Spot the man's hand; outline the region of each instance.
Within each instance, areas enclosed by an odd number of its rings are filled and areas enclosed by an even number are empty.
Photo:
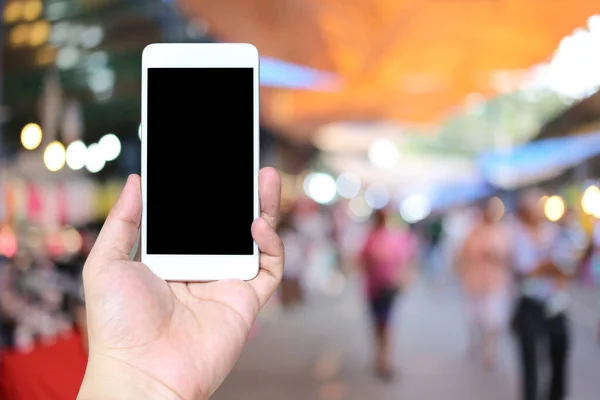
[[[532,274],[532,275],[537,276],[545,276],[559,278],[566,277],[565,273],[558,268],[553,261],[549,260],[545,260],[539,264]]]
[[[130,177],[118,201],[112,210],[85,265],[83,274],[89,337],[89,363],[78,398],[82,400],[94,399],[207,399],[212,395],[233,367],[239,356],[258,312],[275,291],[281,279],[284,260],[283,245],[275,230],[279,210],[281,183],[279,174],[273,168],[265,168],[259,174],[259,190],[262,215],[252,224],[252,235],[261,252],[259,275],[250,282],[231,280],[206,283],[167,283],[153,274],[145,264],[129,260],[129,254],[136,240],[140,224],[142,208],[140,177]]]

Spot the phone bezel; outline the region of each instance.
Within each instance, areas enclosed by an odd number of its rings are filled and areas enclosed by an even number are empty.
[[[186,43],[181,44],[163,43],[147,45],[142,54],[142,80],[141,167],[143,210],[147,209],[146,185],[147,147],[146,137],[147,115],[147,68],[224,68],[239,67],[254,68],[254,121],[253,125],[254,147],[254,219],[259,217],[258,176],[259,166],[259,53],[253,45],[237,43],[212,43],[208,44]],[[147,254],[146,243],[146,214],[144,210],[142,214],[141,233],[141,261],[145,264],[158,276],[168,281],[210,281],[228,279],[250,280],[256,276],[259,270],[259,250],[255,242],[252,255],[165,255]]]

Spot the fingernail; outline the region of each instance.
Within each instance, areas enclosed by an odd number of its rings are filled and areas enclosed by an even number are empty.
[[[126,185],[130,184],[130,183],[133,179],[134,178],[134,174],[130,174],[127,179]]]

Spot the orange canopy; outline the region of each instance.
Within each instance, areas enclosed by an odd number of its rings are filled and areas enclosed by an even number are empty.
[[[338,73],[345,82],[341,92],[327,93],[266,89],[263,94],[265,117],[288,132],[309,133],[320,124],[341,119],[392,119],[415,123],[436,123],[455,107],[462,105],[469,94],[491,96],[503,90],[510,90],[510,81],[515,77],[505,72],[526,68],[549,59],[562,38],[578,27],[583,27],[590,16],[600,11],[597,2],[586,0],[218,0],[180,0],[183,8],[191,14],[202,18],[216,37],[226,41],[242,41],[254,43],[262,54],[305,65]]]

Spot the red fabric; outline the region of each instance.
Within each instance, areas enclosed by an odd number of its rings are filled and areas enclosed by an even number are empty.
[[[67,338],[61,339],[56,343],[51,345],[40,345],[30,353],[24,353],[8,352],[0,357],[0,399],[5,400],[75,400],[86,368],[87,358],[82,349],[81,337],[76,333]]]

